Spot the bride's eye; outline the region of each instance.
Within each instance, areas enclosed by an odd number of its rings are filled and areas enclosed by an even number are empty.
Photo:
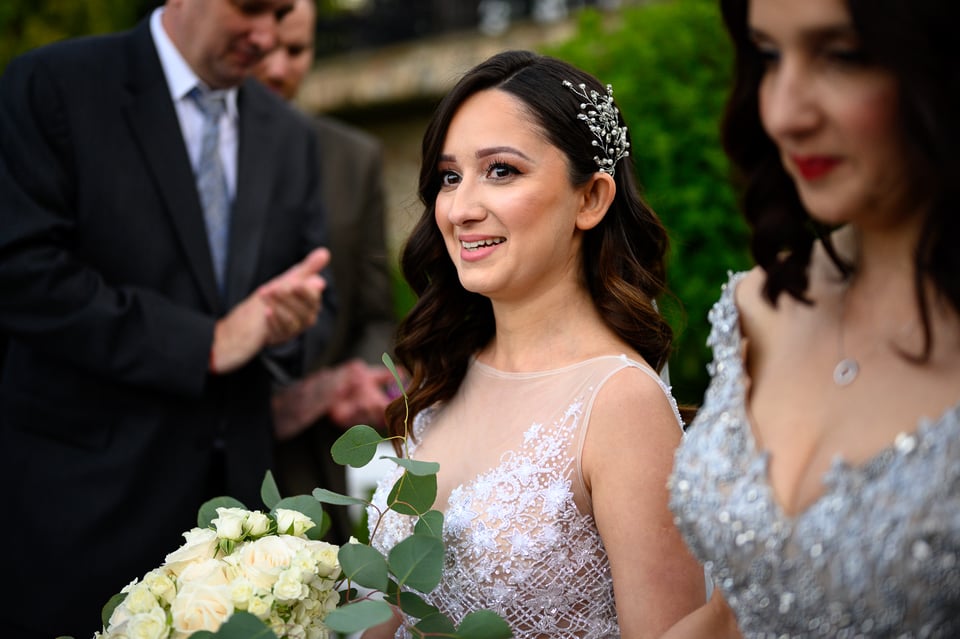
[[[441,186],[446,187],[458,185],[461,180],[461,176],[457,173],[451,170],[440,170],[440,178]]]
[[[497,180],[506,179],[521,172],[515,167],[509,164],[502,162],[493,162],[486,171],[487,177]]]

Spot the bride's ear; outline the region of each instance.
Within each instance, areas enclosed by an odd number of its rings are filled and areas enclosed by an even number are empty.
[[[612,176],[602,171],[596,171],[587,183],[579,188],[583,198],[576,220],[576,227],[580,230],[588,230],[600,223],[612,203],[616,193],[616,184]]]

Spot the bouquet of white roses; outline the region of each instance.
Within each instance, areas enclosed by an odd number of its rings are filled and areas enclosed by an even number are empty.
[[[336,588],[340,573],[338,558],[339,547],[307,536],[316,525],[311,518],[296,510],[277,508],[269,513],[209,504],[216,514],[207,526],[184,532],[185,544],[167,556],[163,565],[125,587],[104,610],[105,628],[94,639],[175,639],[205,636],[216,632],[238,612],[244,612],[258,619],[244,629],[242,615],[236,615],[234,635],[251,636],[265,625],[278,637],[293,639],[325,639],[329,633],[322,621],[341,600]]]
[[[260,494],[270,512],[251,511],[230,496],[207,501],[200,509],[197,527],[185,533],[185,544],[167,556],[163,565],[128,585],[103,608],[104,630],[93,639],[326,639],[331,632],[352,634],[392,619],[397,609],[406,614],[403,623],[413,637],[442,636],[454,639],[507,639],[513,635],[505,622],[491,610],[472,611],[457,625],[419,595],[433,591],[441,579],[445,548],[442,539],[443,513],[432,509],[437,491],[438,464],[388,456],[405,470],[391,492],[388,508],[417,520],[412,534],[384,555],[370,545],[352,542],[340,547],[320,541],[330,524],[321,504],[370,505],[368,501],[318,488],[310,495],[281,498],[271,473],[267,472]],[[336,462],[361,468],[374,457],[380,443],[387,440],[370,426],[358,425],[348,430],[332,447],[331,454]],[[383,359],[402,389],[401,379],[388,355]]]

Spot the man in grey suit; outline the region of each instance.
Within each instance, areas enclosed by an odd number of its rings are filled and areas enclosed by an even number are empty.
[[[380,362],[382,354],[390,349],[395,326],[384,227],[385,208],[382,171],[382,149],[380,143],[370,135],[331,118],[320,116],[312,120],[320,145],[320,170],[322,197],[327,212],[333,273],[337,288],[337,318],[330,341],[314,345],[312,365],[318,368],[304,379],[278,390],[274,397],[276,432],[278,436],[276,474],[283,494],[309,493],[317,485],[344,493],[344,469],[333,463],[328,450],[343,429],[362,422],[379,428],[383,423],[383,411],[391,397],[384,391],[393,378]],[[282,19],[279,30],[279,46],[263,59],[254,74],[284,99],[293,100],[313,62],[316,25],[315,0],[295,0],[293,10]],[[333,540],[342,543],[350,536],[351,528],[345,509],[328,508],[333,519]]]
[[[19,544],[5,561],[8,588],[0,618],[6,637],[91,636],[99,626],[100,609],[110,596],[154,566],[182,542],[181,533],[194,525],[201,502],[224,493],[259,508],[259,485],[272,460],[271,371],[298,367],[303,331],[317,319],[325,284],[319,273],[328,260],[318,185],[318,148],[308,123],[248,75],[275,45],[278,21],[291,9],[293,0],[170,0],[130,32],[66,41],[32,51],[9,63],[0,83],[0,331],[10,337],[0,376],[0,483],[7,488],[7,541]],[[326,331],[327,312],[311,330]]]

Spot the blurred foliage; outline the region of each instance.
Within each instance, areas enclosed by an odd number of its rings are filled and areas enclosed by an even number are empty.
[[[0,4],[0,74],[12,58],[26,51],[48,43],[71,37],[122,30],[132,26],[151,9],[160,4],[159,0],[3,0]]]
[[[678,335],[676,350],[670,364],[673,389],[681,403],[700,404],[708,379],[705,366],[711,357],[705,343],[709,331],[706,313],[718,297],[728,270],[746,269],[750,264],[747,227],[739,214],[726,160],[719,141],[719,126],[728,87],[732,54],[715,0],[666,0],[623,9],[616,20],[610,21],[597,11],[585,10],[580,14],[577,32],[572,39],[544,51],[588,71],[614,87],[614,95],[630,131],[632,145],[630,150],[645,197],[671,233],[671,252],[668,274],[669,284],[681,307],[664,299],[664,311]]]

